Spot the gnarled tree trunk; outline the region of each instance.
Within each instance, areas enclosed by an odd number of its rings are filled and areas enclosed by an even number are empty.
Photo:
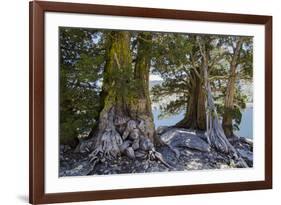
[[[206,93],[206,117],[207,115],[206,122],[206,130],[207,128],[206,134],[208,141],[208,143],[214,147],[219,151],[228,154],[232,155],[243,167],[248,167],[247,163],[240,157],[238,152],[236,150],[230,143],[225,135],[224,131],[220,122],[219,123],[219,119],[215,104],[214,105],[214,100],[212,95],[210,83],[208,79],[208,59],[209,57],[204,40],[204,39],[199,38],[198,41],[203,62],[203,66],[204,78]],[[203,45],[200,44],[203,42]]]
[[[202,75],[202,78],[198,78],[200,77],[195,74],[195,71],[191,71],[191,74],[193,78],[193,83],[191,83],[191,87],[189,93],[189,97],[188,101],[185,115],[184,119],[177,123],[176,126],[179,127],[192,129],[201,130],[205,130],[206,128],[206,123],[205,98],[204,84],[203,77],[202,70],[198,68],[193,69],[197,69],[197,73],[201,75]]]
[[[148,91],[148,83],[150,60],[144,53],[148,48],[140,39],[138,45],[138,55],[134,71],[132,67],[132,61],[130,47],[130,36],[129,32],[111,32],[109,36],[110,40],[110,46],[108,50],[106,64],[104,72],[104,76],[102,96],[103,103],[102,101],[103,108],[100,113],[98,131],[95,137],[94,150],[91,154],[92,160],[97,161],[103,159],[110,159],[115,158],[125,152],[129,157],[135,157],[134,149],[135,150],[139,149],[141,139],[148,138],[152,141],[154,136],[154,125],[150,105],[150,101]],[[142,36],[142,38],[152,38],[149,36]]]
[[[149,76],[151,63],[152,41],[152,34],[149,32],[142,32],[138,34],[137,41],[137,55],[135,67],[134,72],[134,79],[136,83],[137,91],[137,97],[130,106],[130,112],[132,117],[136,119],[141,119],[143,122],[145,127],[144,131],[146,136],[149,137],[152,142],[154,141],[155,130],[154,126],[153,117],[151,106],[151,102],[149,92]]]
[[[223,116],[223,121],[222,123],[225,135],[228,137],[232,137],[233,135],[233,116],[232,111],[234,108],[234,101],[235,91],[236,93],[235,85],[237,77],[236,68],[237,70],[237,63],[239,56],[240,51],[242,47],[243,42],[243,38],[242,37],[237,41],[237,45],[234,49],[233,47],[234,51],[230,64],[230,73],[228,81],[227,86],[224,103],[224,108],[225,110]]]
[[[228,81],[224,103],[224,107],[223,120],[222,122],[224,131],[226,136],[228,137],[232,137],[233,135],[233,121],[232,112],[234,104],[235,85],[236,78],[236,74],[234,72],[233,75],[231,75]]]
[[[114,158],[118,155],[121,155],[120,147],[123,142],[121,129],[122,129],[121,125],[125,124],[129,119],[128,113],[127,112],[126,93],[119,89],[125,85],[126,85],[126,81],[130,80],[131,71],[132,67],[131,66],[130,41],[130,36],[128,32],[111,32],[108,37],[108,40],[110,45],[107,52],[107,56],[105,68],[104,73],[104,78],[101,97],[102,99],[102,109],[100,113],[98,125],[98,131],[95,137],[96,139],[94,146],[94,153],[97,157]],[[120,78],[123,77],[119,74],[125,74],[125,82]]]

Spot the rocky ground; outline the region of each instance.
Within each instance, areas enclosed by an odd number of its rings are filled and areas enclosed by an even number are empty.
[[[150,157],[132,159],[126,156],[120,157],[114,160],[100,162],[94,166],[89,161],[89,153],[78,153],[76,152],[68,146],[60,145],[60,167],[59,176],[74,176],[97,175],[117,174],[128,173],[138,173],[155,172],[174,171],[197,170],[215,169],[238,168],[242,167],[237,162],[228,155],[218,152],[209,146],[206,138],[203,133],[183,129],[164,127],[162,127],[157,130],[157,135],[164,143],[155,147],[157,152],[161,153],[164,159],[169,166],[165,165],[158,160],[148,158]],[[253,142],[247,139],[237,137],[230,140],[230,143],[235,147],[241,158],[243,158],[249,167],[253,167]]]

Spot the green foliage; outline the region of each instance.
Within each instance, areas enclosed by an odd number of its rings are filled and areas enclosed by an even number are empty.
[[[152,101],[157,102],[161,101],[169,96],[173,96],[177,97],[173,100],[169,101],[169,103],[160,105],[161,114],[157,117],[161,118],[164,118],[174,114],[177,114],[184,110],[185,110],[187,101],[188,101],[186,94],[185,96],[186,89],[184,84],[179,81],[172,80],[170,79],[166,79],[162,84],[154,86],[151,91],[152,93]]]
[[[131,52],[134,52],[130,46],[132,44],[131,37],[128,32],[122,31],[113,31],[109,33],[107,40],[109,45],[107,52],[107,60],[105,68],[105,72],[103,74],[104,80],[103,87],[104,97],[110,95],[110,98],[102,99],[102,101],[108,101],[103,103],[109,104],[112,107],[112,103],[121,102],[121,100],[124,104],[129,102],[133,99],[137,97],[137,90],[138,82],[134,78],[134,71],[132,65],[132,61]]]
[[[252,79],[253,73],[253,38],[249,37],[247,37],[243,45],[243,49],[241,50],[239,60],[239,64],[241,65],[239,70],[243,76],[241,74],[241,78],[245,77],[244,78],[249,80]]]
[[[164,34],[158,34],[155,41],[153,56],[153,68],[152,72],[161,75],[163,82],[159,85],[152,87],[152,100],[155,102],[168,97],[166,96],[176,95],[176,99],[172,100],[167,104],[160,106],[161,110],[161,117],[177,114],[188,107],[189,99],[199,90],[193,89],[197,78],[202,82],[204,78],[202,70],[202,56],[198,44],[199,35],[195,34]],[[253,41],[252,37],[243,37],[243,44],[236,61],[237,73],[235,89],[234,104],[234,109],[224,108],[224,99],[226,95],[226,89],[227,83],[230,77],[230,65],[234,54],[234,50],[240,37],[236,36],[201,35],[200,38],[207,54],[209,79],[218,111],[218,113],[222,116],[224,112],[229,112],[233,119],[233,123],[234,129],[238,129],[241,122],[242,112],[246,105],[247,100],[247,96],[243,94],[241,87],[242,80],[251,82],[252,78],[253,67],[252,63],[253,59]]]
[[[60,47],[60,137],[61,143],[71,144],[76,141],[77,136],[87,133],[96,125],[103,102],[103,97],[101,93],[102,87],[104,92],[110,92],[114,98],[122,95],[122,100],[131,102],[138,97],[138,91],[144,90],[142,81],[147,78],[142,78],[143,73],[140,73],[137,80],[134,72],[139,56],[151,68],[150,72],[161,76],[163,80],[161,84],[154,86],[151,90],[152,101],[157,102],[171,97],[169,102],[160,106],[162,118],[187,110],[189,102],[198,91],[198,86],[204,90],[204,78],[202,70],[203,60],[198,43],[198,35],[194,34],[133,32],[128,36],[124,37],[122,41],[113,45],[114,39],[125,31],[110,31],[90,29],[60,27],[59,31]],[[233,109],[224,108],[224,101],[227,83],[230,77],[231,60],[239,37],[233,36],[201,35],[200,39],[204,39],[204,48],[207,54],[209,79],[214,97],[218,108],[218,112],[222,117],[225,112],[230,112],[234,122],[234,128],[238,128],[241,121],[241,111],[245,108],[247,99],[241,88],[241,80],[251,81],[253,73],[253,38],[244,36],[243,44],[237,60],[237,65],[234,104]],[[119,56],[121,63],[116,61],[114,55]],[[139,42],[144,41],[140,50]],[[105,70],[107,65],[110,70]],[[124,66],[116,70],[120,65]],[[144,60],[152,59],[148,62]]]
[[[215,97],[214,98],[216,102],[217,111],[220,116],[223,116],[224,114],[225,113],[233,119],[233,129],[235,130],[239,130],[239,126],[241,122],[242,118],[242,112],[246,107],[246,103],[248,100],[248,96],[244,94],[243,93],[240,88],[241,87],[237,85],[235,94],[234,99],[234,104],[233,108],[226,108],[224,105],[223,100],[225,96],[225,88],[223,88],[221,93]]]
[[[105,51],[104,47],[103,34],[99,31],[88,29],[66,28],[60,28],[59,32],[60,38],[60,143],[75,145],[78,136],[90,132],[92,127],[96,124],[99,113],[100,105],[100,82],[102,79],[101,73],[103,69],[105,61]]]
[[[125,96],[128,101],[136,97],[135,95],[139,85],[138,82],[133,79],[133,74],[132,69],[128,69],[124,68],[119,70],[118,69],[114,69],[109,73],[104,73],[104,78],[108,78],[110,79],[110,83],[106,84],[104,84],[104,88],[105,90],[109,90],[110,88],[111,92],[113,92],[115,96]]]
[[[222,116],[226,113],[228,117],[231,117],[233,122],[233,129],[235,130],[239,130],[239,126],[241,122],[242,118],[242,111],[241,107],[240,107],[236,105],[232,108],[228,108],[223,105],[225,104],[219,103],[214,104],[216,105],[217,111],[220,116]]]
[[[153,87],[151,91],[152,95],[152,101],[157,102],[166,98],[173,95],[176,99],[170,101],[168,104],[159,106],[161,110],[161,114],[159,117],[163,118],[170,115],[177,114],[182,111],[186,109],[188,88],[189,88],[191,82],[189,78],[192,69],[190,65],[191,63],[191,54],[196,50],[191,37],[184,34],[158,33],[156,33],[154,39],[152,55],[152,72],[161,76],[164,81],[159,85]]]

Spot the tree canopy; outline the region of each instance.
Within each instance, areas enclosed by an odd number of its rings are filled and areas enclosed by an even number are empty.
[[[93,126],[95,126],[99,114],[100,106],[100,94],[101,88],[100,83],[102,79],[102,73],[105,63],[105,53],[104,32],[90,29],[66,28],[60,28],[59,36],[60,44],[60,115],[60,139],[62,143],[76,144],[78,136],[89,132]]]
[[[59,30],[60,48],[60,142],[67,144],[77,144],[77,139],[88,135],[98,129],[101,118],[101,113],[105,108],[109,94],[112,95],[113,102],[122,104],[122,117],[139,121],[145,121],[145,126],[150,126],[150,131],[154,129],[150,98],[154,103],[171,97],[170,100],[160,106],[161,112],[161,117],[177,114],[185,111],[185,117],[174,126],[206,130],[206,91],[204,75],[204,57],[208,59],[207,63],[208,79],[218,114],[222,119],[224,130],[227,136],[233,134],[233,130],[238,129],[241,121],[241,112],[249,98],[243,91],[243,85],[252,82],[253,68],[252,70],[253,46],[252,37],[209,35],[188,34],[178,33],[112,31],[91,29],[61,27]],[[149,90],[149,74],[159,75],[163,81]],[[198,43],[198,37],[204,40],[205,57],[203,56]],[[120,100],[115,100],[121,96]]]

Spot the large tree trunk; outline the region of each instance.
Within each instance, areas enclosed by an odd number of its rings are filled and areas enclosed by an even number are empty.
[[[223,119],[222,123],[225,134],[228,137],[232,137],[233,135],[233,121],[232,112],[234,104],[235,85],[236,78],[236,74],[232,74],[234,75],[231,75],[228,81],[224,103],[224,108]]]
[[[234,101],[235,91],[236,93],[235,85],[237,77],[236,68],[237,70],[237,61],[239,57],[239,54],[243,43],[243,39],[241,36],[237,42],[236,48],[232,48],[234,49],[234,51],[231,62],[230,63],[230,73],[228,81],[227,86],[224,103],[224,108],[225,110],[223,116],[223,123],[222,123],[225,135],[228,137],[233,137],[233,116],[232,112],[234,108]]]
[[[152,112],[151,106],[151,102],[149,92],[149,76],[151,63],[152,41],[152,36],[150,32],[142,32],[138,34],[137,41],[137,55],[135,67],[134,72],[134,79],[136,83],[138,97],[134,100],[132,102],[130,106],[130,110],[131,116],[135,119],[142,120],[144,124],[142,125],[145,127],[144,131],[146,136],[149,137],[152,142],[154,141],[154,137],[155,131]]]
[[[91,155],[92,160],[110,159],[115,158],[125,152],[130,156],[134,157],[134,150],[139,148],[140,138],[148,138],[153,140],[154,132],[154,127],[149,98],[148,83],[150,60],[145,54],[146,46],[144,46],[142,42],[139,42],[138,49],[138,55],[135,67],[133,71],[130,47],[130,36],[129,32],[111,32],[109,36],[110,40],[110,47],[108,51],[106,64],[104,72],[104,76],[102,96],[103,103],[102,101],[103,108],[100,113],[98,131],[95,137],[94,150]]]
[[[117,125],[122,125],[126,123],[129,119],[127,111],[126,97],[126,93],[119,89],[123,87],[130,78],[131,68],[132,70],[131,64],[130,43],[130,36],[128,32],[111,32],[108,37],[108,40],[110,45],[107,52],[107,56],[105,68],[104,73],[104,78],[102,92],[101,96],[102,104],[102,109],[100,113],[99,120],[98,131],[94,138],[96,138],[95,145],[95,155],[101,157],[109,158],[113,157],[114,159],[117,155],[121,155],[120,147],[123,143],[122,134],[119,129],[123,129]],[[119,74],[126,74],[124,81],[120,78],[123,77]]]
[[[191,84],[191,88],[189,93],[189,97],[186,110],[185,116],[183,120],[176,124],[177,127],[190,128],[188,129],[205,130],[206,128],[206,123],[205,98],[205,94],[203,82],[205,82],[201,79],[203,79],[203,75],[201,69],[197,69],[197,73],[199,73],[202,77],[202,78],[200,78],[196,75],[194,71],[193,72],[193,83]]]

